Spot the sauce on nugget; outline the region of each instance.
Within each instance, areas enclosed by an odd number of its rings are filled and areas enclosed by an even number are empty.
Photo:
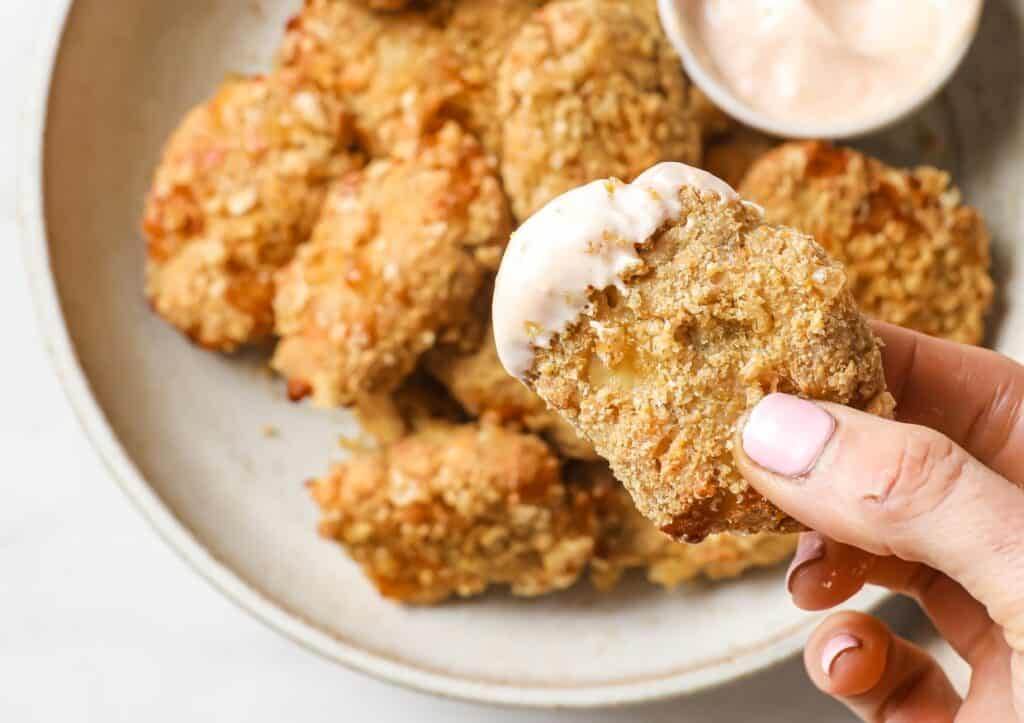
[[[654,165],[628,185],[615,178],[595,181],[558,196],[528,220],[512,235],[496,283],[493,308],[494,336],[502,363],[510,374],[523,380],[531,366],[535,347],[547,348],[553,336],[568,327],[585,309],[587,291],[621,285],[623,274],[641,263],[636,247],[650,239],[661,226],[681,213],[679,190],[686,185],[717,196],[724,202],[738,200],[738,195],[727,183],[704,171],[674,161]]]

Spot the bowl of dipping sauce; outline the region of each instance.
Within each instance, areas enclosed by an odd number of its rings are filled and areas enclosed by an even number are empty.
[[[770,134],[794,138],[849,138],[873,132],[901,120],[932,98],[948,81],[962,61],[978,29],[984,0],[658,0],[660,18],[691,79],[720,107],[739,121]]]

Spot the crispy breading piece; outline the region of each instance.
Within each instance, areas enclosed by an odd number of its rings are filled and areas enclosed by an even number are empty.
[[[586,494],[581,495],[582,510],[561,480],[558,460],[540,440],[495,426],[472,424],[444,429],[436,428],[410,436],[378,453],[361,453],[334,467],[328,475],[310,483],[311,494],[321,509],[320,534],[342,544],[383,596],[412,604],[433,604],[454,595],[465,597],[480,593],[490,585],[508,585],[515,595],[533,596],[568,587],[577,580],[589,560],[594,543]]]
[[[751,166],[767,152],[779,145],[780,141],[752,129],[738,126],[731,131],[710,140],[705,146],[703,167],[714,175],[724,180],[735,188],[739,187]]]
[[[736,122],[715,105],[698,87],[692,86],[688,96],[694,113],[699,122],[705,137],[727,133],[736,126]],[[660,19],[657,0],[625,0],[633,7],[643,15],[653,29],[664,39],[677,63],[681,65],[681,61],[664,32]]]
[[[444,36],[447,43],[459,58],[459,73],[464,89],[452,100],[452,110],[468,129],[476,134],[488,152],[499,158],[501,151],[503,117],[498,113],[497,84],[498,71],[507,49],[517,32],[544,0],[448,0],[450,11],[445,20]]]
[[[271,366],[288,379],[292,398],[311,395],[314,404],[325,407],[352,404],[359,396],[391,392],[412,370],[421,354],[439,341],[456,339],[471,310],[472,301],[497,267],[510,228],[506,202],[493,169],[476,140],[450,121],[436,134],[424,138],[407,156],[377,161],[341,180],[331,191],[310,243],[303,247],[292,263],[277,275],[277,292],[274,302],[278,334],[282,335]]]
[[[574,481],[578,479],[588,485],[599,532],[590,569],[591,582],[600,590],[608,590],[614,587],[626,571],[641,568],[650,582],[669,589],[701,577],[716,580],[738,577],[751,568],[773,566],[790,556],[795,548],[797,536],[766,533],[743,535],[724,533],[710,536],[702,542],[690,544],[676,542],[662,533],[637,511],[627,491],[612,475],[605,463],[576,464],[567,474]]]
[[[280,72],[273,75],[227,81],[209,101],[192,110],[170,138],[147,197],[143,225],[148,247],[146,292],[152,306],[161,316],[205,347],[226,351],[267,338],[272,330],[273,272],[289,261],[299,245],[308,239],[330,180],[362,163],[349,149],[353,138],[351,122],[338,102],[292,72]]]
[[[344,99],[353,114],[360,139],[372,156],[386,156],[402,143],[412,142],[439,125],[441,112],[463,89],[459,71],[459,59],[445,41],[438,13],[407,10],[381,14],[350,0],[307,0],[304,7],[290,22],[277,61],[280,66],[294,68],[326,90]]]
[[[692,89],[677,59],[661,32],[651,27],[642,12],[619,0],[564,0],[544,6],[521,30],[508,49],[498,77],[499,110],[505,119],[501,173],[516,216],[523,220],[554,197],[582,183],[609,175],[629,180],[656,161],[668,159],[699,164],[701,153],[701,128],[692,107]]]
[[[886,390],[878,344],[851,297],[841,265],[831,260],[812,238],[789,228],[766,225],[756,208],[684,185],[679,192],[680,212],[637,249],[641,263],[622,273],[621,290],[590,291],[580,317],[551,341],[550,348],[536,348],[528,380],[536,391],[589,439],[629,490],[641,512],[670,536],[694,543],[715,532],[789,532],[797,525],[748,486],[733,466],[730,442],[735,423],[767,393],[778,391],[837,402],[885,415],[892,413],[893,400]],[[608,232],[594,243],[615,245],[625,243]],[[551,255],[559,256],[558,239],[552,239]],[[612,195],[619,187],[609,182],[607,192]]]
[[[959,191],[950,185],[949,174],[930,167],[898,170],[850,149],[819,142],[795,142],[784,145],[760,159],[748,173],[741,193],[764,206],[770,221],[790,225],[815,236],[831,255],[846,265],[852,292],[862,310],[870,316],[958,342],[977,344],[984,338],[984,319],[993,301],[994,286],[988,271],[990,265],[989,234],[978,211],[962,204]]]
[[[572,428],[560,415],[551,411],[539,397],[506,371],[499,360],[491,328],[487,328],[476,348],[466,352],[452,345],[439,346],[424,356],[424,365],[448,390],[467,412],[476,417],[487,417],[504,424],[514,423],[542,436],[566,457],[580,459],[595,459],[596,455],[590,443],[580,438]]]

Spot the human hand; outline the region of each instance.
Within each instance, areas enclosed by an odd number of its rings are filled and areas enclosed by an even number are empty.
[[[772,502],[815,531],[804,535],[786,581],[796,605],[809,610],[826,610],[846,600],[866,584],[880,585],[916,599],[948,642],[973,669],[970,691],[962,701],[941,669],[925,651],[896,636],[874,617],[854,612],[835,613],[819,625],[805,648],[804,663],[815,686],[841,701],[865,721],[957,721],[985,723],[1024,721],[1024,367],[993,352],[945,342],[881,323],[875,329],[885,343],[884,362],[899,421],[889,421],[834,404],[811,402],[780,394],[763,399],[736,431],[735,458],[746,479]]]

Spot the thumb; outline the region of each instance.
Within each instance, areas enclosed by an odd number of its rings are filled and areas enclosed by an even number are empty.
[[[762,400],[741,424],[733,444],[735,460],[742,475],[763,495],[799,521],[833,539],[881,556],[893,555],[907,561],[923,563],[951,576],[987,607],[994,620],[1004,626],[1008,635],[1024,635],[1024,549],[1018,533],[1024,521],[1024,491],[983,465],[950,439],[928,428],[886,420],[839,405],[809,401],[783,394],[773,394]],[[1024,649],[1023,638],[1008,641],[1018,650]]]

